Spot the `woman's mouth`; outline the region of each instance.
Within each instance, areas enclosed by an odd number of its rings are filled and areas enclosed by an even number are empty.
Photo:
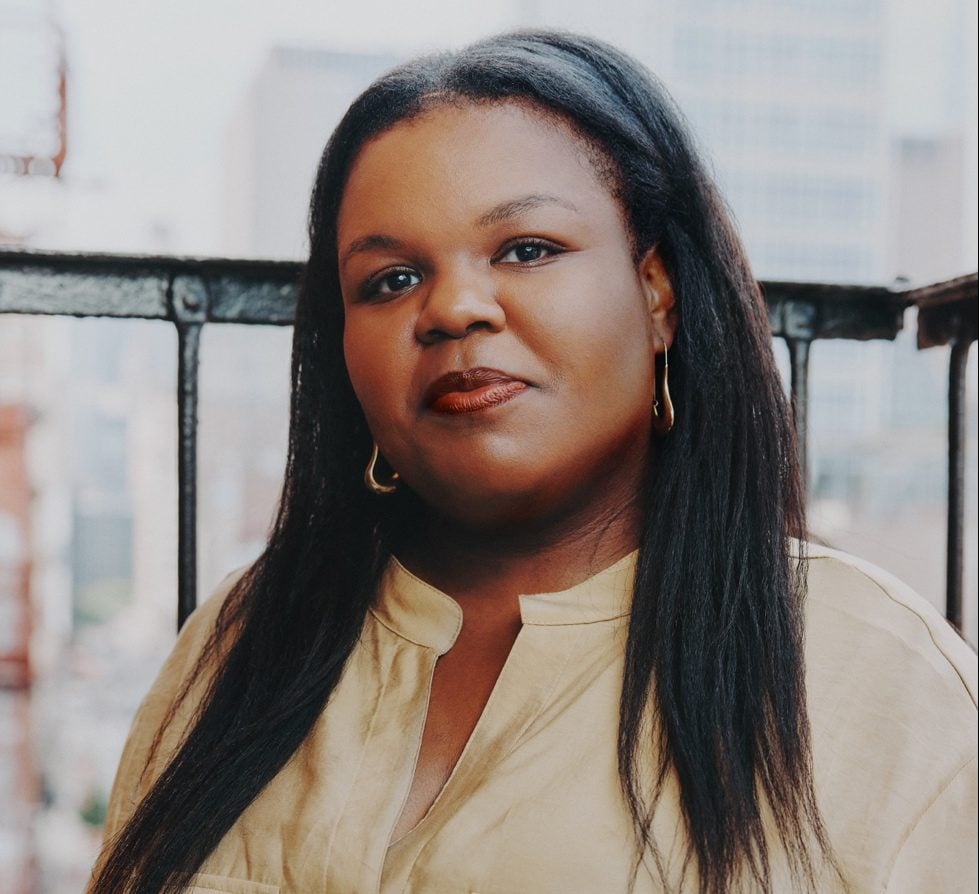
[[[426,405],[436,412],[452,415],[470,413],[498,406],[512,399],[527,389],[528,384],[498,370],[485,368],[474,368],[463,371],[450,372],[433,382],[426,392]]]

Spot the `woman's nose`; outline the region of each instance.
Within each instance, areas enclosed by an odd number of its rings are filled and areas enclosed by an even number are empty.
[[[471,272],[467,274],[446,274],[433,276],[429,282],[429,287],[416,322],[415,330],[416,338],[424,344],[430,344],[441,340],[462,338],[473,331],[482,330],[496,332],[505,328],[506,320],[504,309],[499,303],[492,275]]]

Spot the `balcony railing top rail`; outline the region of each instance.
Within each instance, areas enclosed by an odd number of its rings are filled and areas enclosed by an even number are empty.
[[[178,621],[181,625],[196,603],[196,486],[198,365],[201,326],[211,323],[290,325],[293,320],[302,268],[299,262],[64,253],[0,248],[0,313],[129,318],[170,321],[178,332],[178,516]],[[783,281],[761,281],[773,336],[784,338],[790,354],[792,399],[803,467],[807,467],[809,349],[813,341],[823,339],[894,339],[902,327],[906,308],[917,306],[917,340],[919,348],[950,344],[949,376],[948,505],[946,616],[961,630],[962,621],[965,449],[965,380],[969,349],[977,337],[979,275],[975,273],[919,288]]]

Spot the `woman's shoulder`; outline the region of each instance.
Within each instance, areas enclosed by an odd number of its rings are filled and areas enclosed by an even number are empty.
[[[809,550],[806,614],[806,686],[812,733],[814,774],[826,825],[844,872],[855,890],[922,891],[975,890],[976,781],[977,777],[976,654],[930,603],[885,570],[841,552],[812,544]]]
[[[190,614],[179,633],[173,647],[160,672],[149,695],[165,695],[170,689],[179,689],[195,667],[215,630],[220,612],[230,594],[248,571],[248,565],[228,574],[202,603]]]
[[[107,840],[119,831],[177,747],[195,712],[207,682],[203,677],[197,679],[184,700],[179,699],[211,640],[222,606],[248,568],[243,568],[227,576],[204,602],[189,616],[150,690],[143,699],[134,718],[117,771],[110,799],[104,833]]]
[[[977,654],[930,603],[893,575],[871,563],[843,552],[816,544],[808,544],[807,650],[817,660],[826,650],[838,656],[839,650],[852,646],[847,663],[878,675],[901,677],[914,672],[919,685],[929,681],[954,701],[975,709],[977,702]]]
[[[942,753],[953,763],[976,754],[977,666],[977,654],[931,604],[891,574],[870,563],[834,549],[813,544],[808,547],[808,583],[805,610],[805,653],[807,692],[815,732],[840,740],[863,736],[874,742],[879,736],[892,744],[901,736],[908,747],[902,756],[933,762]],[[929,755],[925,743],[929,742],[937,749]]]

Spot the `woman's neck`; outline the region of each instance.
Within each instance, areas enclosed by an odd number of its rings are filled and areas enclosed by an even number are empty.
[[[560,518],[525,524],[509,524],[490,529],[473,529],[455,520],[432,514],[397,549],[398,559],[420,578],[450,595],[465,606],[490,608],[492,602],[497,612],[506,605],[517,611],[517,596],[521,594],[556,592],[569,588],[611,565],[638,546],[640,519],[639,500],[634,496],[611,507],[588,507],[589,511],[564,513]]]

